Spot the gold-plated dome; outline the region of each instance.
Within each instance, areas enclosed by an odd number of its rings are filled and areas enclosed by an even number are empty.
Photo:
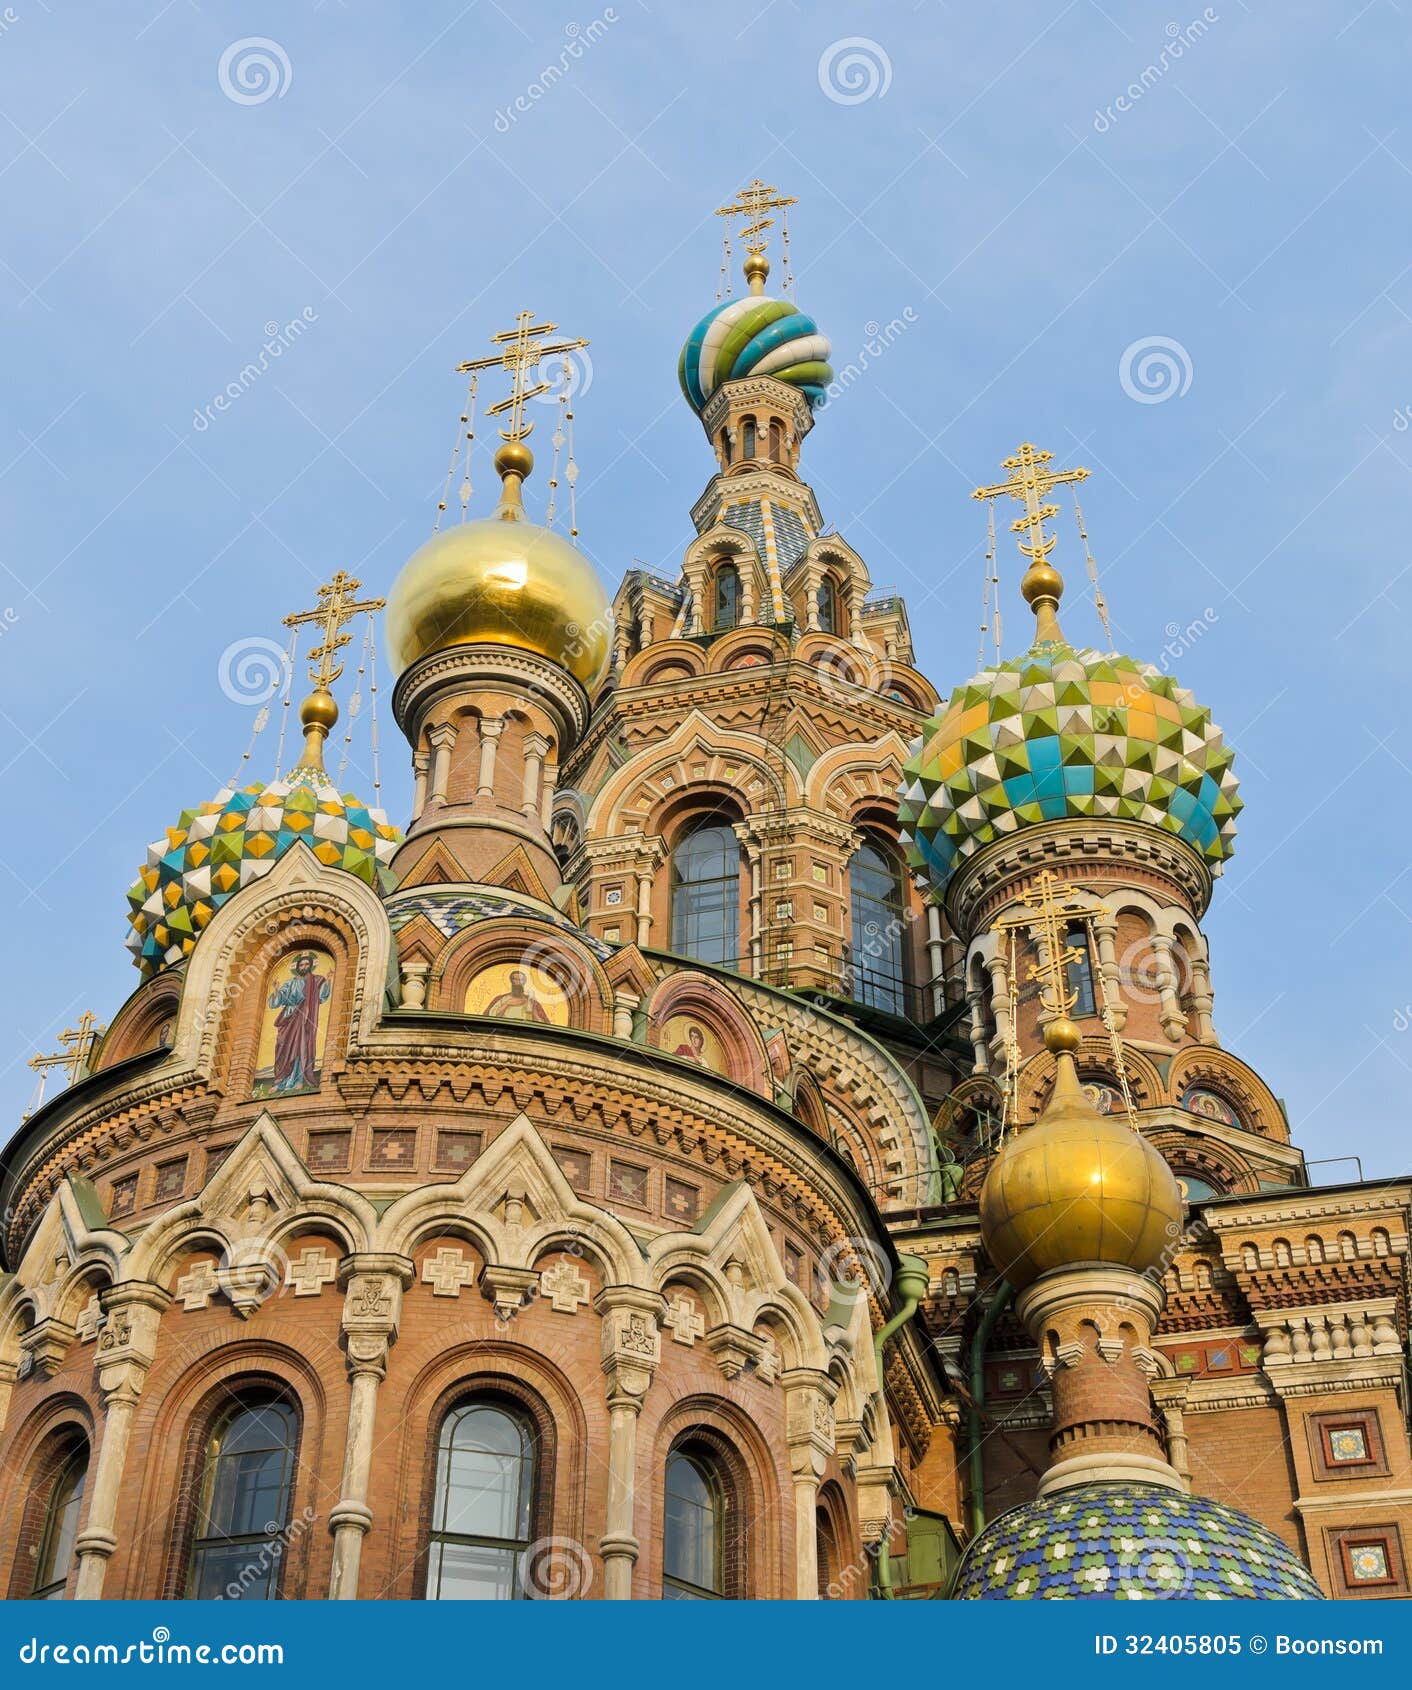
[[[398,673],[428,654],[461,644],[486,642],[534,652],[565,668],[592,693],[604,674],[610,654],[610,616],[608,598],[591,564],[565,538],[526,519],[516,499],[491,517],[446,527],[413,555],[392,587],[385,615],[391,664]]]
[[[1118,1117],[1099,1115],[1082,1091],[1073,1060],[1067,1019],[1053,1023],[1047,1041],[1059,1061],[1054,1093],[1039,1123],[1009,1139],[991,1166],[980,1197],[980,1220],[986,1249],[1005,1279],[1019,1290],[1053,1269],[1085,1262],[1118,1264],[1140,1272],[1159,1267],[1183,1224],[1183,1203],[1175,1177],[1158,1151]]]

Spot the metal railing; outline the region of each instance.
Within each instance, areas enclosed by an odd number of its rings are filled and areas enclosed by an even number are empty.
[[[843,1006],[849,1005],[924,1026],[935,1018],[933,986],[915,983],[892,971],[873,968],[819,946],[797,946],[783,954],[779,950],[760,958],[747,956],[724,959],[698,959],[799,995],[826,999]]]

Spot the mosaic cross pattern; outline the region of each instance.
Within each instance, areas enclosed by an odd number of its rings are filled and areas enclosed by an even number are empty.
[[[1076,817],[1111,818],[1149,823],[1178,836],[1214,866],[1231,856],[1240,807],[1232,753],[1208,711],[1171,677],[1131,658],[1048,642],[977,676],[954,692],[946,709],[914,744],[905,768],[899,810],[912,863],[940,886],[961,861],[1002,836],[1038,822]]]

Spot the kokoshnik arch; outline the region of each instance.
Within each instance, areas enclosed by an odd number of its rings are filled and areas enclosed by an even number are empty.
[[[530,519],[527,399],[577,343],[525,312],[466,373],[502,383],[493,512],[443,521],[387,593],[385,630],[415,782],[406,829],[337,785],[324,764],[349,621],[384,609],[341,573],[291,623],[318,631],[296,764],[187,809],[150,849],[128,903],[139,985],[96,1041],[90,1019],[51,1062],[72,1080],[22,1123],[3,1154],[0,1304],[0,1587],[13,1597],[817,1598],[1407,1595],[1412,1468],[1406,1397],[1408,1182],[1314,1187],[1268,1083],[1219,1041],[1204,919],[1240,810],[1232,753],[1203,704],[1141,660],[1070,645],[1060,625],[1054,490],[1082,476],[1024,444],[980,498],[1013,506],[1035,639],[941,698],[914,665],[906,606],[823,519],[800,459],[832,377],[819,325],[769,282],[768,232],[793,202],[759,181],[723,210],[745,250],[746,291],[712,308],[685,338],[679,382],[716,459],[677,575],[629,571],[610,605],[568,531]],[[556,428],[550,500],[573,487],[571,419]]]

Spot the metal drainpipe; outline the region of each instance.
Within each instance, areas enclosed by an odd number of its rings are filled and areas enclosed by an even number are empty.
[[[1009,1304],[1014,1291],[1008,1282],[1002,1281],[991,1300],[972,1340],[970,1362],[970,1403],[967,1408],[967,1426],[968,1444],[967,1457],[969,1484],[968,1523],[973,1537],[982,1531],[986,1523],[984,1486],[983,1433],[981,1413],[985,1399],[984,1358],[987,1343],[999,1318]]]
[[[874,1347],[879,1393],[882,1400],[882,1412],[886,1414],[884,1378],[884,1352],[888,1339],[912,1318],[928,1287],[930,1275],[927,1261],[917,1256],[900,1252],[898,1258],[899,1265],[895,1284],[904,1301],[901,1310],[878,1331],[874,1338]],[[890,1548],[891,1520],[890,1515],[879,1545],[875,1569],[876,1595],[883,1599],[893,1599],[893,1591]]]

